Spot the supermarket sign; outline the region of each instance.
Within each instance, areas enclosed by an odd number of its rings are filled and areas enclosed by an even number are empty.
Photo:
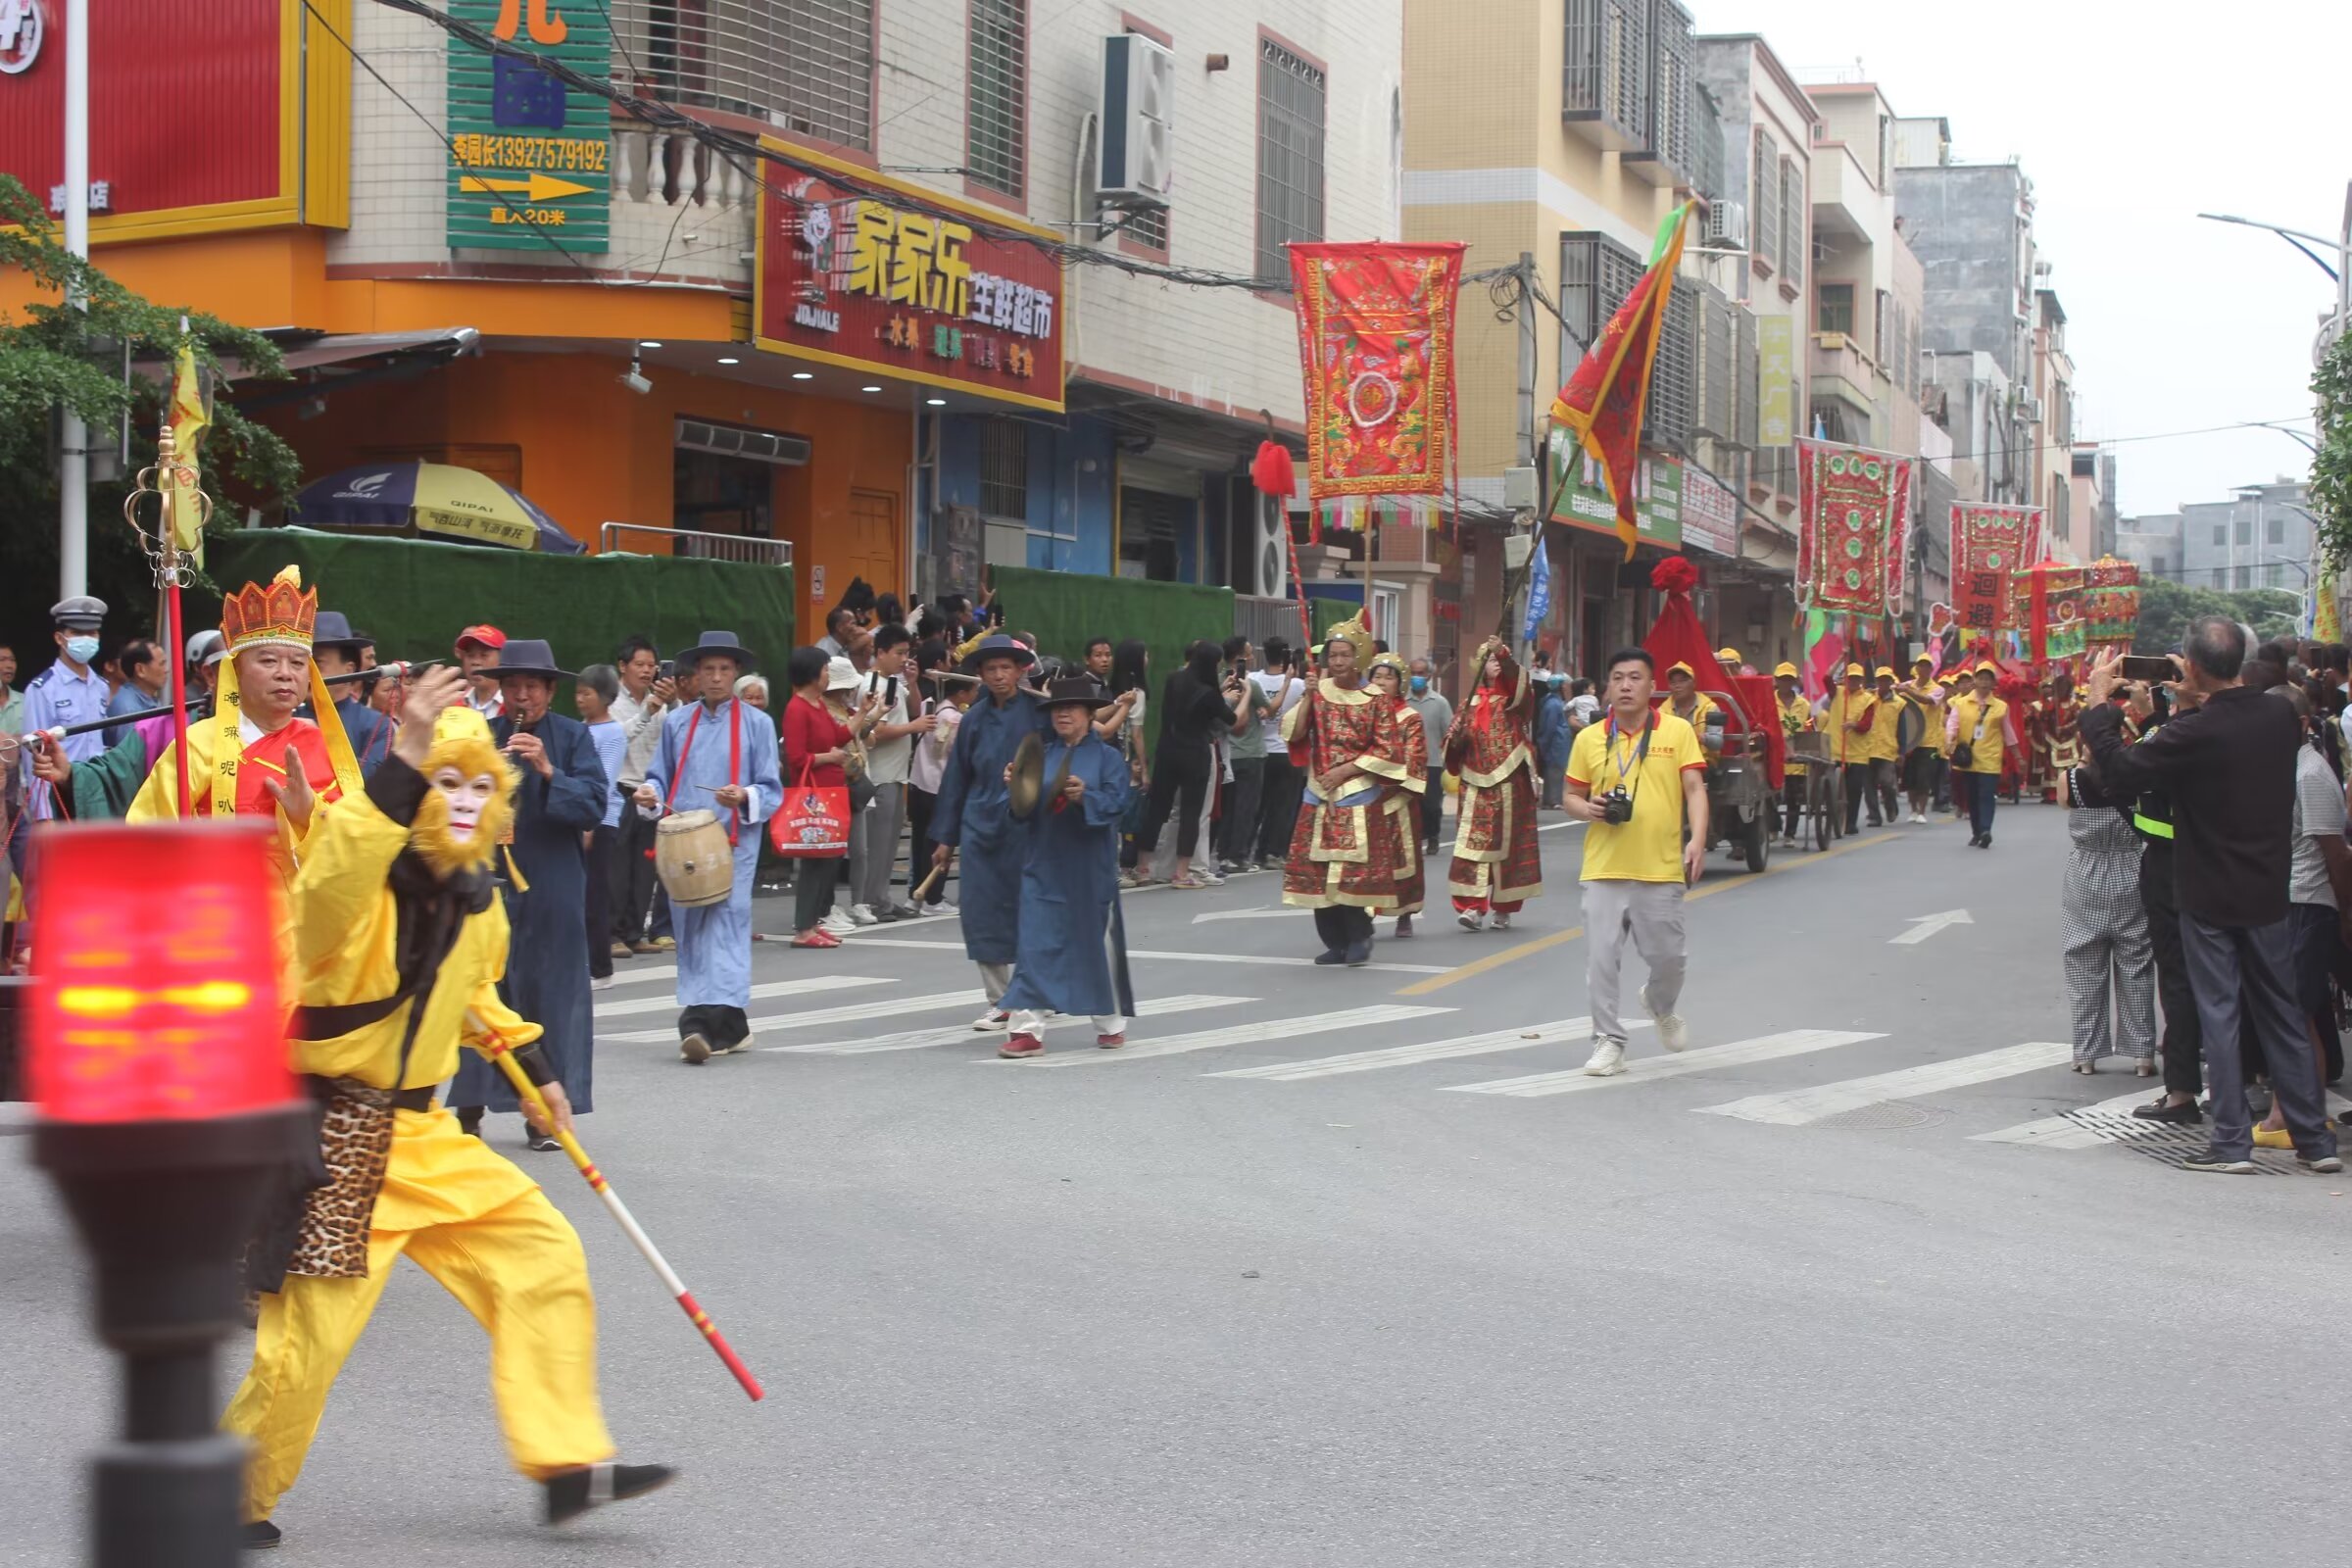
[[[1060,270],[1051,254],[1016,237],[1025,233],[1050,242],[1058,236],[974,205],[772,140],[798,162],[839,172],[839,179],[769,163],[760,196],[755,277],[755,342],[760,350],[970,393],[998,401],[1057,412],[1062,410],[1062,309]]]

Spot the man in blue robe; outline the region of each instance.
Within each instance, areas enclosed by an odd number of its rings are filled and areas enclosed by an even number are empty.
[[[735,698],[738,675],[750,671],[755,660],[730,631],[710,630],[675,659],[679,687],[698,699],[673,709],[662,718],[660,739],[634,802],[645,816],[708,808],[727,827],[732,846],[733,881],[726,901],[698,906],[670,905],[677,957],[675,990],[682,1059],[695,1065],[746,1049],[753,1038],[747,1014],[751,985],[751,902],[757,876],[761,827],[783,799],[777,729],[767,715]],[[832,861],[803,862],[803,874],[834,872]]]
[[[391,719],[367,703],[367,679],[349,679],[331,684],[336,709],[363,778],[369,778],[389,752],[393,726]],[[314,659],[322,676],[333,682],[334,677],[359,674],[365,667],[365,654],[374,646],[372,637],[353,629],[344,613],[322,610],[317,614],[314,635]],[[299,716],[310,716],[307,704]]]
[[[1124,1046],[1126,1019],[1135,1012],[1118,894],[1120,822],[1132,793],[1130,769],[1122,753],[1096,736],[1091,724],[1096,710],[1111,702],[1091,675],[1053,680],[1042,702],[1054,733],[1044,750],[1041,793],[1026,822],[1016,971],[999,1005],[1009,1012],[1009,1037],[998,1055],[1015,1060],[1043,1054],[1046,1014],[1092,1017],[1100,1049]]]
[[[499,988],[506,1004],[545,1029],[541,1044],[576,1115],[592,1109],[593,1023],[586,947],[586,841],[602,820],[610,784],[584,723],[549,710],[556,681],[570,675],[555,666],[548,642],[510,638],[502,651],[499,671],[504,711],[490,722],[492,736],[520,774],[505,896],[512,934],[509,963]],[[513,1087],[488,1059],[470,1055],[462,1064],[448,1101],[467,1132],[477,1130],[485,1107],[514,1112],[519,1106]],[[551,1136],[530,1129],[526,1147],[544,1152],[562,1148]]]
[[[931,825],[935,865],[945,867],[961,849],[959,917],[967,955],[980,968],[989,1006],[973,1027],[985,1033],[1006,1030],[1010,1015],[1001,1004],[1017,956],[1023,869],[1029,835],[1009,813],[1005,770],[1024,737],[1049,732],[1037,696],[1021,688],[1020,673],[1035,662],[1035,653],[1011,637],[997,633],[982,640],[969,662],[981,679],[984,695],[964,713],[943,771]]]

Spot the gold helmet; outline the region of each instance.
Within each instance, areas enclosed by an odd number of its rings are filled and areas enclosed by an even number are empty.
[[[1325,648],[1333,641],[1345,642],[1352,648],[1358,669],[1366,669],[1374,655],[1375,641],[1360,612],[1327,630]]]

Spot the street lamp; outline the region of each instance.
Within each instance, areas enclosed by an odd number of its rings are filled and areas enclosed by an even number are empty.
[[[2352,182],[2347,183],[2343,225],[2339,236],[2333,239],[2233,215],[2198,213],[2198,219],[2264,229],[2278,234],[2322,269],[2336,285],[2336,306],[2315,351],[2315,361],[2324,355],[2330,343],[2352,323]],[[2336,253],[2333,267],[2303,242],[2307,241]]]
[[[314,1138],[308,1107],[286,1063],[286,1008],[277,933],[282,897],[269,859],[272,832],[268,823],[243,818],[135,826],[113,823],[53,827],[36,839],[35,975],[25,1055],[27,1092],[37,1110],[32,1157],[50,1173],[97,1268],[97,1332],[124,1361],[123,1432],[94,1459],[93,1511],[96,1568],[229,1568],[237,1561],[245,1441],[217,1430],[214,1346],[240,1323],[239,1256],[269,1187]]]
[[[2315,439],[2282,422],[2277,421],[2241,421],[2237,427],[2266,429],[2288,436],[2316,456],[2320,448]]]

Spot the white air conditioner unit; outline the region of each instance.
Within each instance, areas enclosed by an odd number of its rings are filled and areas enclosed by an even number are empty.
[[[1252,491],[1256,503],[1251,514],[1250,548],[1247,565],[1247,585],[1242,591],[1252,595],[1274,599],[1288,596],[1288,520],[1284,498],[1259,496]]]
[[[2019,417],[2023,423],[2039,425],[2043,420],[2044,413],[2042,399],[2028,397],[2021,400],[2019,407]]]
[[[1743,203],[1717,200],[1709,207],[1705,226],[1704,240],[1708,246],[1744,250],[1748,244],[1747,215]]]
[[[1169,49],[1141,34],[1119,33],[1103,38],[1102,90],[1099,106],[1101,151],[1097,181],[1099,197],[1108,205],[1133,207],[1166,207],[1172,180],[1174,58]]]

